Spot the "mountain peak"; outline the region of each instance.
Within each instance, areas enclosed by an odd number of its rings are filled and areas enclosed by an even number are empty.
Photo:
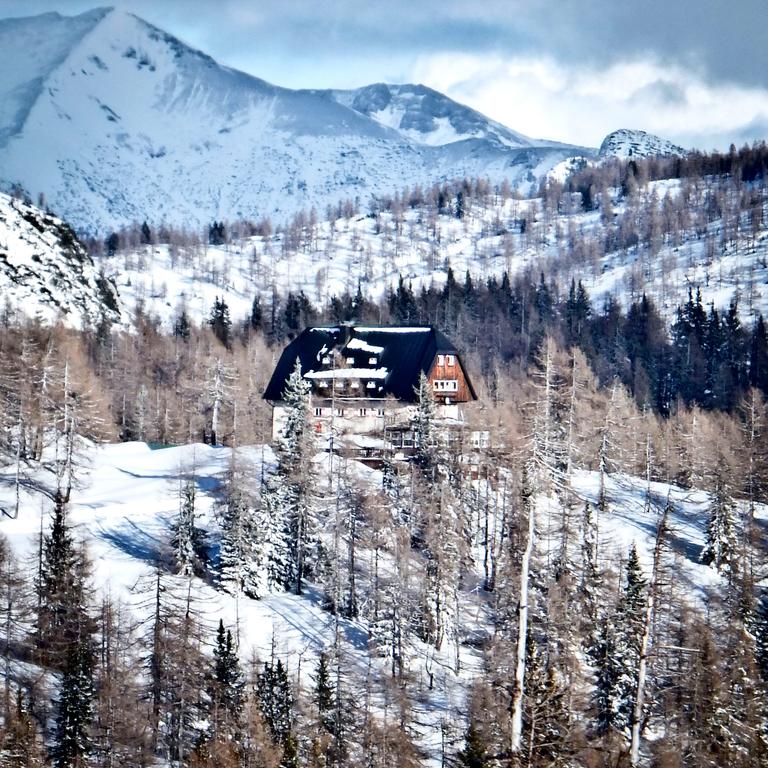
[[[82,231],[96,234],[141,220],[199,226],[217,219],[275,217],[284,220],[299,210],[401,191],[404,185],[428,185],[456,178],[479,176],[529,189],[556,163],[583,150],[545,141],[534,141],[424,85],[378,83],[352,91],[289,90],[217,63],[213,58],[125,10],[103,8],[74,17],[42,17],[0,23],[0,44],[16,70],[0,84],[0,139],[0,167],[6,188],[18,183],[33,196],[43,192],[50,205]]]
[[[671,156],[675,155],[682,156],[687,154],[687,150],[665,139],[638,129],[619,129],[608,134],[603,141],[598,153],[600,157],[639,158],[654,156]]]

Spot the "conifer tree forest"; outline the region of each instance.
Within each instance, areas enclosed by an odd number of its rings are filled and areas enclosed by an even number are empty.
[[[427,282],[396,273],[385,296],[370,293],[362,276],[350,290],[318,301],[300,286],[255,282],[247,313],[234,313],[222,288],[204,314],[180,305],[166,322],[138,302],[125,326],[96,319],[79,330],[6,311],[0,315],[0,588],[3,685],[0,706],[0,767],[409,768],[422,765],[463,768],[759,768],[768,764],[768,329],[750,287],[727,297],[724,306],[703,299],[704,286],[692,282],[666,304],[641,282],[619,295],[592,298],[584,275],[605,254],[631,254],[641,273],[666,248],[701,240],[717,252],[754,248],[766,229],[766,147],[758,145],[721,154],[606,162],[545,183],[519,218],[495,222],[499,237],[512,230],[535,250],[551,232],[560,256],[491,274],[470,270],[457,275],[434,235],[443,280]],[[433,392],[422,373],[412,405],[413,454],[365,466],[322,440],[313,427],[310,385],[297,362],[282,393],[287,419],[273,436],[271,406],[261,397],[284,345],[308,325],[435,325],[455,343],[479,396],[465,408],[466,428],[449,436],[441,424]],[[108,528],[89,529],[85,501],[98,508],[99,450],[139,442],[161,463],[163,452],[185,447],[195,462],[162,470],[167,505],[151,531],[139,522],[119,541]],[[194,249],[276,236],[290,257],[310,248],[319,224],[314,210],[284,224],[215,221],[201,233],[173,230],[151,220],[86,242],[95,260],[148,258],[157,242],[188,256]],[[329,226],[360,214],[400,238],[409,210],[428,231],[445,218],[464,221],[514,192],[465,179],[328,211]],[[143,477],[127,468],[117,491],[125,519],[145,520],[130,491]],[[250,638],[269,614],[304,640],[289,646],[276,630],[257,648]],[[130,590],[110,589],[110,573],[130,570]]]

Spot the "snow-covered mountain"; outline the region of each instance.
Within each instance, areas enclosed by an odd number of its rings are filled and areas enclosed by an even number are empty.
[[[459,141],[482,140],[498,147],[513,149],[536,147],[552,147],[554,143],[531,139],[489,119],[480,113],[456,102],[434,90],[422,85],[391,85],[380,83],[349,91],[332,91],[333,96],[337,101],[374,120],[381,125],[396,130],[414,143],[432,146],[439,146]]]
[[[122,314],[122,306],[113,283],[100,274],[68,225],[30,205],[0,193],[0,294],[11,309],[18,307],[28,316],[38,316],[49,321],[60,319],[67,325],[77,327],[96,323],[104,314],[110,321],[120,321]]]
[[[643,158],[652,156],[687,155],[687,150],[665,139],[641,130],[627,129],[619,129],[607,135],[603,141],[599,150],[599,158],[606,158],[614,157],[621,158]]]
[[[529,188],[555,164],[583,150],[556,143],[528,139],[423,86],[375,85],[350,92],[284,89],[225,66],[137,17],[119,10],[97,9],[73,18],[50,13],[35,17],[0,21],[0,45],[4,72],[0,89],[0,182],[21,184],[32,196],[44,192],[50,205],[81,231],[96,232],[137,220],[199,225],[221,218],[275,216],[281,219],[297,210],[357,197],[364,201],[373,193],[389,193],[409,185],[466,176],[481,176]]]

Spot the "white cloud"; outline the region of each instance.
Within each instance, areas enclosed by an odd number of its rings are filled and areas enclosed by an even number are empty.
[[[607,133],[621,127],[638,128],[658,134],[686,146],[707,149],[727,146],[732,139],[768,138],[764,136],[749,136],[747,127],[764,125],[768,114],[768,89],[725,83],[708,83],[700,71],[645,58],[618,62],[598,70],[582,65],[566,66],[548,57],[440,53],[420,56],[416,61],[412,75],[414,80],[434,88],[527,135],[554,139],[596,147]]]

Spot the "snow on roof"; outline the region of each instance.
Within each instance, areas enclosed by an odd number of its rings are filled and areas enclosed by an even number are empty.
[[[304,374],[304,378],[311,379],[325,379],[329,378],[340,379],[385,379],[389,372],[388,369],[384,367],[374,369],[368,368],[342,368],[330,370],[317,371],[311,370]]]
[[[349,434],[342,437],[343,442],[347,445],[354,446],[360,448],[374,448],[385,449],[387,446],[387,442],[381,438],[377,438],[366,435],[354,434]]]
[[[321,380],[333,378],[375,380],[380,383],[378,391],[404,402],[414,402],[420,374],[428,374],[437,353],[459,354],[454,345],[443,333],[431,326],[349,326],[342,328],[313,327],[306,329],[289,344],[281,355],[263,397],[276,403],[282,399],[287,381],[298,358],[304,371],[309,371],[308,380]],[[327,370],[319,371],[318,353],[323,347],[347,357],[346,367],[340,367],[334,372]],[[471,400],[477,398],[471,384],[464,370]],[[372,347],[382,350],[373,353]],[[367,364],[380,367],[362,367]]]
[[[372,354],[379,354],[384,351],[384,347],[370,344],[359,338],[352,338],[346,345],[345,349],[352,350],[359,350],[371,353]]]
[[[430,326],[420,327],[412,327],[408,326],[404,327],[381,327],[355,326],[354,329],[357,332],[367,333],[378,332],[384,332],[388,334],[395,333],[427,333],[431,331]]]

